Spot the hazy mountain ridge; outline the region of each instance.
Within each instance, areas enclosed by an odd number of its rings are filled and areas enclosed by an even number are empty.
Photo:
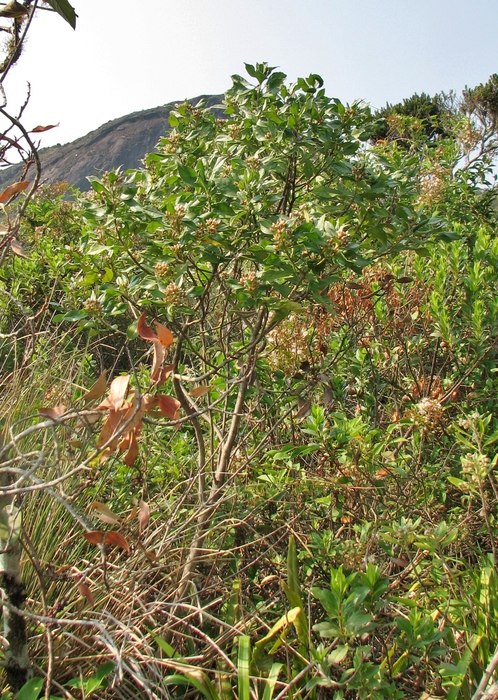
[[[42,183],[52,183],[63,180],[84,191],[89,189],[88,176],[99,174],[121,166],[123,170],[139,167],[144,156],[154,150],[159,140],[170,128],[168,121],[169,115],[179,100],[165,105],[132,113],[106,123],[97,129],[67,144],[40,149],[39,154],[42,165]],[[19,179],[22,173],[22,165],[15,165],[0,172],[0,190]],[[188,101],[195,105],[201,100],[205,100],[208,107],[219,104],[222,99],[220,95],[202,95]]]

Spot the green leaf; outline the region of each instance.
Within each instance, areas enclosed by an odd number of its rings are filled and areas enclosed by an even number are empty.
[[[168,676],[163,679],[164,685],[192,686],[203,695],[202,696],[208,700],[219,700],[216,690],[211,682],[204,672],[190,667],[189,670],[185,670],[184,675],[179,673]]]
[[[194,187],[197,183],[197,174],[195,170],[191,167],[180,164],[178,166],[178,171],[181,178],[187,185]]]
[[[44,684],[44,680],[40,678],[34,678],[26,682],[16,696],[16,700],[38,700]]]
[[[74,30],[76,27],[76,20],[77,16],[74,8],[65,0],[47,0],[48,4],[52,7],[52,9],[67,21]]]
[[[267,679],[263,696],[262,700],[270,700],[272,699],[276,683],[278,679],[280,672],[284,666],[282,663],[274,663],[271,668]]]
[[[88,317],[87,311],[82,310],[76,310],[65,313],[59,320],[63,321],[74,322],[79,321]]]
[[[250,637],[247,635],[242,635],[238,637],[238,696],[239,700],[250,700],[250,694],[249,673],[251,646]]]

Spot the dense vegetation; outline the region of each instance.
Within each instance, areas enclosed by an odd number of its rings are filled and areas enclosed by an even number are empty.
[[[181,104],[170,116],[171,130],[140,170],[110,173],[93,181],[91,194],[68,193],[63,186],[39,188],[22,217],[15,245],[4,254],[0,272],[1,392],[3,497],[9,496],[0,535],[22,543],[25,611],[35,675],[22,697],[76,697],[258,699],[482,698],[493,678],[498,628],[496,441],[497,245],[493,159],[496,153],[496,80],[445,102],[415,96],[406,108],[374,114],[360,103],[347,106],[327,97],[316,74],[288,86],[282,73],[260,64],[246,67],[252,82],[235,75],[223,106],[224,118],[200,105]],[[430,107],[419,113],[417,99]]]

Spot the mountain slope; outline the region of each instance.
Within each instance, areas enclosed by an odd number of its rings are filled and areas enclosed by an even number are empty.
[[[155,149],[160,137],[169,130],[168,115],[178,102],[174,102],[167,105],[133,113],[111,121],[86,135],[68,144],[41,149],[39,153],[42,164],[42,182],[51,183],[64,180],[84,191],[89,189],[88,176],[102,173],[121,166],[123,170],[139,167],[144,156]],[[17,165],[0,172],[0,190],[18,180],[22,172],[22,167]],[[200,96],[188,101],[195,105],[201,100],[205,100],[208,107],[220,104],[223,96]]]

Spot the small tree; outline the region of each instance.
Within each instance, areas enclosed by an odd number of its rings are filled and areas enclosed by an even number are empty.
[[[277,428],[292,412],[304,416],[312,394],[326,385],[335,355],[321,344],[312,319],[335,312],[328,291],[336,282],[349,280],[386,255],[423,246],[442,231],[440,222],[415,209],[416,173],[401,160],[395,165],[379,158],[366,147],[375,125],[370,110],[357,104],[347,107],[325,95],[320,77],[314,74],[288,88],[284,75],[265,64],[245,66],[255,85],[236,75],[226,97],[224,119],[212,111],[182,103],[170,116],[171,132],[145,160],[145,169],[92,180],[93,196],[84,204],[87,229],[81,249],[81,267],[93,290],[82,308],[61,316],[97,333],[109,319],[129,318],[126,325],[144,313],[167,322],[177,341],[165,376],[157,366],[149,381],[156,392],[167,376],[197,444],[197,524],[178,580],[177,601],[185,597],[210,525],[240,473],[272,440]],[[311,382],[296,389],[300,365],[314,365]],[[127,330],[131,338],[137,333],[136,319]]]

